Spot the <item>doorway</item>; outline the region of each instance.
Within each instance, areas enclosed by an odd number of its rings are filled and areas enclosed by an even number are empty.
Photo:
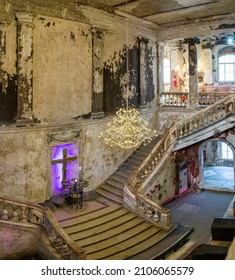
[[[202,144],[201,149],[201,164],[202,168],[201,171],[202,186],[207,189],[213,189],[227,191],[234,191],[235,187],[234,186],[234,148],[230,143],[225,140],[217,139],[206,141],[206,142]]]

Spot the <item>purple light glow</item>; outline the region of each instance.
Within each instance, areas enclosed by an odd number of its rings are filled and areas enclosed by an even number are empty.
[[[51,153],[51,160],[59,160],[63,158],[63,150],[67,148],[67,157],[69,158],[74,156],[78,156],[78,145],[74,143],[70,144],[68,144],[60,145],[53,147]],[[62,169],[63,165],[62,163],[58,163],[56,164],[52,164],[51,167],[52,175],[51,179],[52,187],[52,194],[57,194],[61,192],[62,190],[62,183],[61,185],[62,179]],[[78,168],[79,164],[77,160],[79,159],[67,162],[67,171],[66,178],[67,180],[71,180],[73,178],[78,178]]]

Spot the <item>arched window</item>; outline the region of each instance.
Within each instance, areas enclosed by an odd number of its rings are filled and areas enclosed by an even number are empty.
[[[219,82],[235,82],[235,52],[234,48],[226,48],[222,50],[219,55],[219,61],[218,59],[219,65]]]

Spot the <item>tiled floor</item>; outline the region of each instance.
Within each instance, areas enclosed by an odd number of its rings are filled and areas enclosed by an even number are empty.
[[[203,168],[203,185],[206,189],[207,187],[211,188],[215,188],[222,189],[234,190],[234,169],[233,167],[215,166],[208,166]]]

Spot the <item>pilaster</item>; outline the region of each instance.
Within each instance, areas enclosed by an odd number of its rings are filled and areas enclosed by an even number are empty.
[[[146,65],[145,61],[146,45],[147,43],[145,39],[143,38],[139,38],[139,42],[140,58],[140,105],[139,103],[140,108],[142,108],[146,107],[147,103],[146,99],[147,93],[146,75]]]
[[[103,97],[104,99],[103,92],[103,42],[102,38],[104,34],[104,31],[97,28],[93,28],[92,31],[93,52],[92,57],[93,55],[93,83],[92,94],[93,98],[92,99],[92,118],[103,118],[105,115],[103,111]]]
[[[188,42],[189,52],[188,50],[189,58],[189,107],[192,109],[196,109],[198,105],[198,66],[197,49],[196,44],[194,39],[189,39]]]
[[[33,16],[31,13],[21,12],[16,12],[15,14],[17,21],[17,92],[18,96],[17,115],[17,125],[31,125],[34,123],[33,116],[33,27],[34,29],[33,20]]]
[[[0,23],[0,84],[2,84],[2,89],[4,89],[4,79],[3,75],[4,71],[3,71],[2,67],[4,63],[6,55],[6,24],[4,23]]]

